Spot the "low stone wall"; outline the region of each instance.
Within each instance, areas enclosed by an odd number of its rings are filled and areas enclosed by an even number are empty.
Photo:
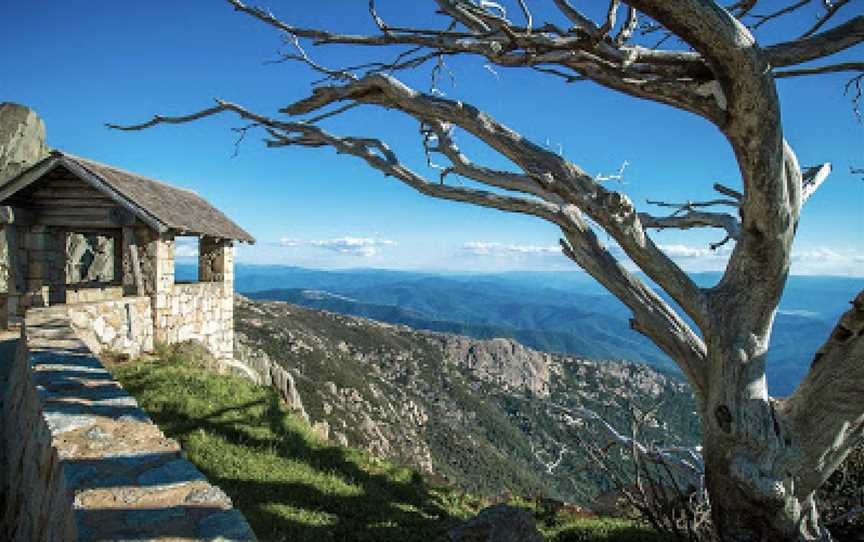
[[[92,303],[72,304],[54,307],[46,310],[65,311],[76,334],[94,354],[99,354],[105,350],[134,357],[146,352],[152,352],[154,347],[153,326],[150,297],[127,297],[119,299]]]
[[[175,283],[169,293],[157,293],[155,304],[155,340],[171,344],[193,339],[203,343],[215,357],[222,359],[233,358],[233,292],[221,282],[201,282],[197,283]]]
[[[2,470],[0,494],[0,540],[12,542],[133,540],[255,540],[247,523],[220,489],[208,483],[204,476],[185,459],[177,443],[163,435],[75,333],[68,314],[57,308],[29,310],[22,333],[23,338],[14,359],[0,360],[8,374],[0,394],[0,434]],[[72,310],[84,315],[90,310],[80,307]]]
[[[69,304],[74,303],[96,302],[100,301],[121,299],[124,295],[123,287],[116,285],[105,285],[95,286],[75,285],[71,284],[66,286],[66,296],[65,303]]]

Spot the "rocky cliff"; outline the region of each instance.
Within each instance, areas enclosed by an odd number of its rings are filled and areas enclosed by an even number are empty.
[[[631,411],[657,408],[656,421],[646,431],[646,437],[666,441],[693,441],[698,433],[691,398],[684,383],[642,365],[596,361],[537,352],[509,339],[476,340],[451,334],[415,331],[409,328],[276,302],[253,302],[238,295],[235,310],[236,358],[269,383],[275,383],[286,400],[324,436],[338,443],[364,447],[377,455],[412,465],[440,481],[445,480],[474,492],[493,494],[511,491],[523,494],[537,493],[569,501],[585,502],[604,488],[579,448],[580,439],[607,438],[600,429],[589,423],[570,422],[561,414],[573,406],[589,407],[623,429],[629,428]],[[560,465],[549,467],[564,449]]]

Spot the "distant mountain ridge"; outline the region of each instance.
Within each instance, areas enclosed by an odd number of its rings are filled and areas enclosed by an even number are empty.
[[[664,371],[676,371],[671,361],[648,340],[629,328],[630,314],[626,307],[583,272],[521,272],[490,274],[424,273],[372,269],[327,271],[279,266],[238,265],[236,271],[236,290],[259,299],[268,298],[430,330],[458,333],[478,338],[509,337],[538,350],[573,354],[596,359],[620,359],[647,363]],[[838,318],[848,307],[848,303],[864,286],[862,278],[793,276],[788,281],[775,322],[768,363],[769,388],[772,394],[785,395],[791,392],[806,372],[815,352],[828,336]],[[700,273],[690,275],[699,286],[708,287],[720,280],[720,273]],[[191,274],[194,268],[180,265],[178,275]],[[303,289],[327,292],[311,296],[300,293]]]
[[[512,338],[529,347],[546,352],[577,353],[582,356],[597,359],[622,359],[645,362],[662,368],[667,361],[658,353],[654,353],[650,344],[640,344],[645,340],[635,334],[630,337],[617,336],[612,329],[603,328],[602,322],[592,321],[594,315],[569,307],[538,306],[535,310],[537,314],[526,315],[523,319],[538,319],[541,323],[518,328],[517,312],[527,312],[531,309],[505,304],[501,309],[509,312],[515,325],[507,325],[507,316],[483,318],[468,314],[463,320],[443,320],[430,317],[422,312],[392,304],[366,303],[336,294],[323,293],[318,290],[293,289],[289,290],[268,290],[246,294],[252,299],[284,301],[309,307],[403,325],[416,329],[454,333],[480,339],[489,339],[501,337]],[[550,318],[559,318],[568,326],[582,325],[579,333],[573,333],[565,327],[542,323]]]

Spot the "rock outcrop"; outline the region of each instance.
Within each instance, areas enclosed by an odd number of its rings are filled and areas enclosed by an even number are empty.
[[[110,237],[92,234],[74,234],[66,236],[66,275],[68,284],[95,282],[109,282],[114,280],[114,240]]]
[[[46,144],[46,135],[44,123],[35,112],[25,106],[8,102],[0,103],[0,184],[4,183],[28,167],[47,156],[49,150]]]
[[[447,532],[451,542],[543,542],[544,538],[537,528],[533,517],[525,510],[504,504],[500,504],[483,509],[475,518]]]
[[[505,338],[497,338],[489,340],[477,340],[462,336],[435,334],[441,341],[447,359],[457,364],[464,365],[478,378],[501,386],[510,391],[527,390],[539,397],[548,397],[550,392],[550,371],[551,355],[530,349],[511,339]]]

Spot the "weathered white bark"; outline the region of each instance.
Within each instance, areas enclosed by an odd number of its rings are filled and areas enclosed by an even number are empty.
[[[611,37],[619,1],[612,2],[605,21],[597,25],[565,0],[553,2],[573,28],[562,30],[551,23],[537,28],[524,1],[519,3],[528,26],[518,26],[499,12],[465,0],[436,0],[437,7],[455,23],[446,30],[388,27],[373,6],[371,10],[379,35],[347,35],[291,26],[266,11],[228,0],[233,7],[281,31],[298,52],[285,57],[302,62],[336,84],[318,87],[306,98],[280,110],[291,117],[314,115],[305,122],[277,120],[226,102],[190,115],[160,118],[124,129],[144,129],[158,124],[187,122],[229,111],[267,130],[270,146],[326,146],[364,160],[368,165],[426,195],[540,217],[561,227],[563,252],[632,309],[632,327],[651,339],[678,364],[693,388],[703,423],[705,464],[715,523],[725,540],[817,540],[827,535],[818,523],[813,495],[864,430],[863,293],[818,355],[808,376],[788,401],[769,398],[765,377],[765,360],[775,313],[789,270],[791,249],[802,204],[828,176],[830,164],[802,172],[795,154],[784,138],[774,77],[864,70],[864,62],[796,68],[799,63],[821,59],[864,42],[864,16],[857,16],[827,31],[821,29],[846,2],[834,2],[812,28],[797,38],[762,48],[740,19],[755,10],[759,0],[743,0],[727,10],[709,0],[629,0],[627,24]],[[609,189],[569,160],[534,144],[475,106],[412,90],[388,73],[457,54],[477,55],[496,66],[538,69],[572,80],[589,79],[605,87],[695,113],[717,126],[729,142],[738,164],[744,191],[716,188],[734,200],[739,216],[690,209],[686,215],[662,218],[638,213],[628,196]],[[385,142],[366,137],[334,136],[317,124],[359,105],[384,108],[410,116],[420,124],[427,156],[437,152],[447,160],[437,181],[429,180],[405,166]],[[652,227],[720,227],[736,242],[726,270],[718,285],[702,290],[656,246],[646,230]],[[314,62],[298,42],[302,38],[321,44],[416,47],[393,60],[351,69],[327,69]],[[520,171],[503,171],[470,162],[450,136],[452,128],[465,130],[512,162]],[[658,50],[630,43],[637,18],[646,16],[691,46],[693,51]],[[702,333],[695,332],[675,309],[615,259],[594,234],[595,225],[613,238],[629,258],[675,301]],[[444,181],[452,173],[496,189],[489,191],[447,185]],[[761,18],[760,25],[801,7],[797,4]]]

